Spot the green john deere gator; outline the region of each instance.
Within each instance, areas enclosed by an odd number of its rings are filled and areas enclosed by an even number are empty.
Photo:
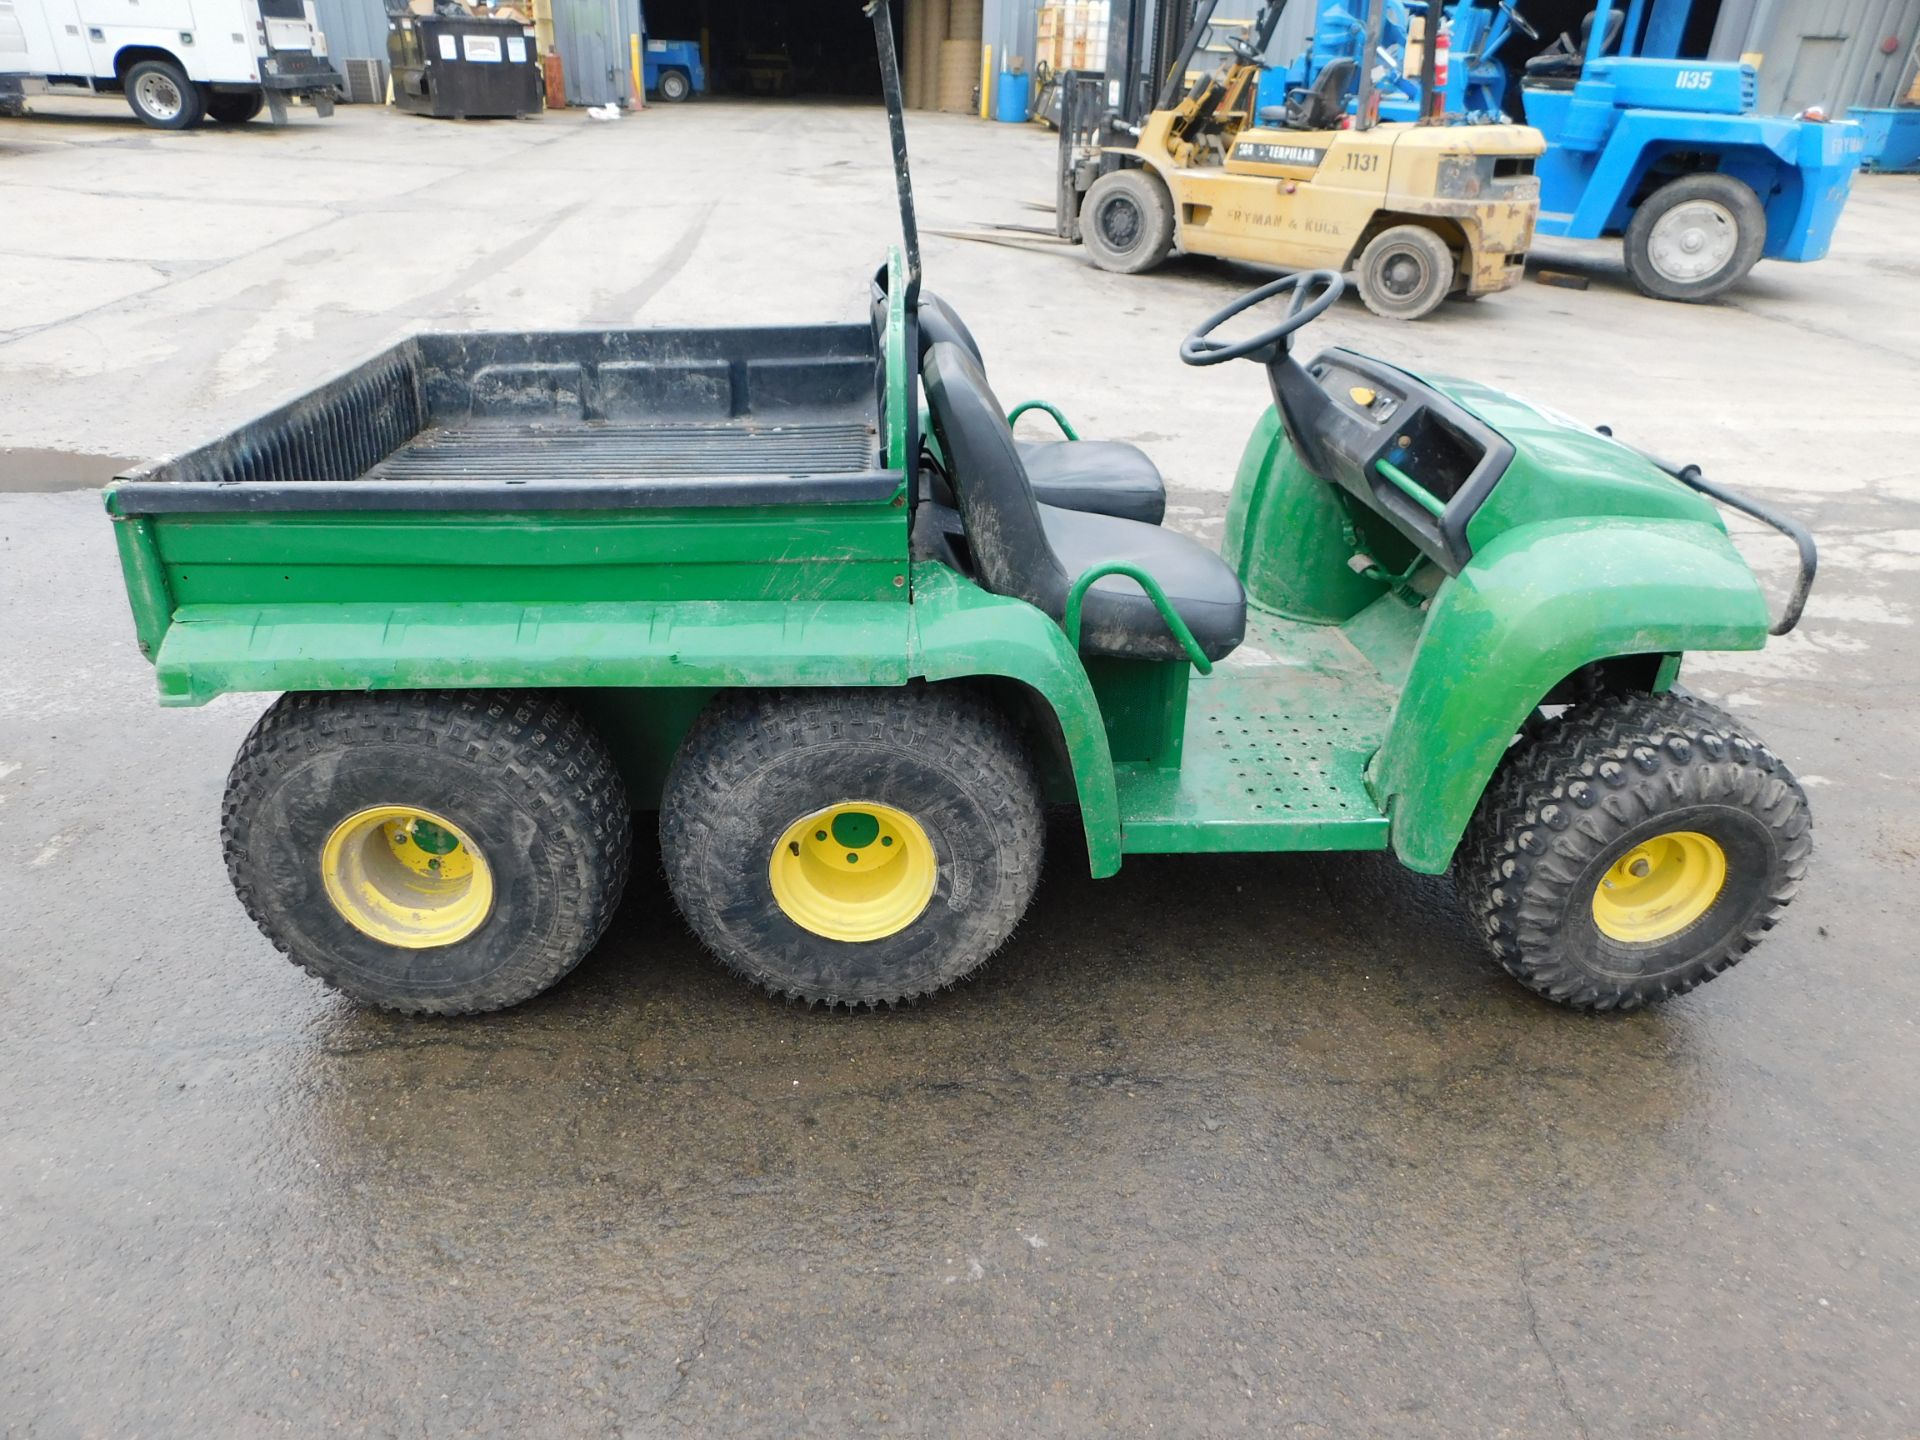
[[[1803,878],[1812,840],[1803,790],[1746,725],[1674,687],[1685,651],[1757,649],[1797,620],[1816,562],[1804,530],[1682,468],[1482,385],[1427,378],[1341,348],[1301,363],[1292,342],[1341,293],[1341,277],[1320,271],[1268,283],[1203,323],[1180,351],[1196,367],[1243,359],[1266,366],[1275,405],[1256,421],[1232,493],[1222,552],[1161,526],[1165,491],[1149,459],[1123,443],[1017,441],[965,325],[921,286],[896,71],[884,5],[875,9],[906,238],[877,279],[868,323],[775,328],[420,335],[228,436],[121,476],[107,494],[141,648],[155,664],[163,704],[192,706],[229,692],[279,692],[232,767],[223,813],[224,852],[239,898],[277,948],[348,995],[400,1010],[458,1015],[512,1005],[554,984],[594,946],[621,897],[636,814],[655,815],[671,889],[688,923],[724,963],[782,996],[866,1006],[920,997],[969,975],[1009,937],[1034,891],[1049,802],[1075,806],[1094,876],[1114,876],[1128,854],[1387,849],[1416,872],[1451,871],[1491,951],[1517,980],[1575,1008],[1631,1008],[1688,990],[1737,962],[1776,921]],[[1714,502],[1762,517],[1800,545],[1800,579],[1777,624]],[[1276,323],[1231,342],[1215,332],[1268,300]]]

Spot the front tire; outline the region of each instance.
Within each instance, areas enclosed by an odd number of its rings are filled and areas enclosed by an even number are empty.
[[[169,61],[148,59],[138,62],[129,69],[123,81],[123,88],[130,107],[137,118],[151,127],[166,130],[185,130],[199,124],[205,114],[206,96],[201,87],[189,79],[183,69]]]
[[[275,702],[251,731],[229,776],[223,815],[224,856],[237,896],[268,939],[294,962],[354,999],[405,1013],[459,1015],[505,1008],[539,994],[575,967],[603,933],[625,886],[629,848],[628,800],[605,746],[565,703],[539,691],[292,693]]]
[[[1627,268],[1636,288],[1650,297],[1683,302],[1698,302],[1713,298],[1745,277],[1761,257],[1766,235],[1765,213],[1755,192],[1740,180],[1712,173],[1684,177],[1666,184],[1641,203],[1628,226],[1623,247]]]
[[[658,85],[658,93],[661,100],[668,103],[679,103],[688,99],[692,92],[690,80],[682,71],[670,70],[661,75]]]
[[[1089,190],[1081,215],[1082,239],[1096,267],[1115,273],[1132,274],[1148,271],[1162,263],[1172,248],[1173,220],[1171,201],[1163,183],[1151,173],[1136,167],[1118,170],[1100,178]]]
[[[895,689],[743,692],[722,696],[696,721],[667,778],[660,825],[662,854],[670,886],[690,927],[723,964],[777,996],[830,1005],[872,1006],[914,999],[954,984],[979,968],[1007,939],[1031,902],[1043,854],[1041,791],[1028,754],[1004,717],[971,692],[946,686]]]
[[[1441,236],[1423,226],[1410,224],[1391,227],[1374,238],[1363,251],[1357,269],[1357,287],[1365,305],[1376,314],[1388,319],[1417,320],[1437,308],[1453,290],[1456,268],[1453,253]]]
[[[1803,791],[1787,767],[1727,714],[1690,696],[1634,694],[1585,703],[1514,748],[1485,794],[1462,848],[1456,881],[1491,950],[1510,975],[1550,1000],[1581,1010],[1633,1010],[1692,990],[1736,964],[1780,918],[1804,878],[1811,845],[1811,819]]]

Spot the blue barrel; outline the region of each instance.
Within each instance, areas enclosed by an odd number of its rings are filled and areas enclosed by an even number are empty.
[[[1024,123],[1028,118],[1030,87],[1030,76],[1024,72],[1018,74],[1002,71],[998,77],[995,117],[999,122]]]

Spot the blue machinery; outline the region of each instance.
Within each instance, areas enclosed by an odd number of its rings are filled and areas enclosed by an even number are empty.
[[[1526,122],[1543,132],[1549,147],[1536,165],[1542,188],[1538,233],[1577,238],[1623,237],[1629,273],[1644,293],[1675,300],[1704,300],[1738,282],[1760,257],[1808,262],[1824,257],[1862,155],[1864,137],[1857,123],[1754,114],[1758,77],[1750,64],[1684,58],[1678,53],[1692,0],[1599,0],[1577,36],[1569,34],[1526,63],[1521,89]],[[1311,48],[1288,68],[1263,77],[1261,104],[1279,103],[1282,91],[1308,86],[1336,59],[1360,59],[1370,26],[1378,26],[1371,67],[1382,120],[1414,120],[1420,117],[1422,86],[1404,67],[1410,22],[1429,8],[1417,0],[1321,0]],[[1435,86],[1429,112],[1454,124],[1499,119],[1508,99],[1507,68],[1499,54],[1517,32],[1538,39],[1512,3],[1481,6],[1461,0],[1442,11],[1451,50],[1445,82]]]

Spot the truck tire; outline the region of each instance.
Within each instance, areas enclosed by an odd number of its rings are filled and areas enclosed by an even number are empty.
[[[145,124],[162,130],[184,130],[200,124],[205,112],[205,93],[175,62],[148,58],[129,68],[123,80],[124,93],[134,114]]]
[[[1162,263],[1172,248],[1173,220],[1171,201],[1165,186],[1155,174],[1133,166],[1107,174],[1093,184],[1083,205],[1080,222],[1083,241],[1096,267],[1115,273],[1134,274],[1150,270]]]
[[[575,967],[603,933],[625,887],[630,841],[628,800],[607,749],[567,704],[539,690],[290,694],[271,705],[245,741],[228,779],[223,816],[223,852],[236,895],[268,939],[294,962],[352,998],[404,1013],[458,1015],[501,1009],[539,994]]]
[[[1766,236],[1766,214],[1753,190],[1741,181],[1725,175],[1709,173],[1682,177],[1661,187],[1639,205],[1625,233],[1624,252],[1628,273],[1639,290],[1652,298],[1697,303],[1720,294],[1746,276],[1761,256]]]
[[[1026,751],[1006,719],[972,692],[947,686],[894,689],[737,692],[719,697],[693,726],[668,776],[660,821],[662,856],[670,886],[690,927],[723,964],[778,996],[831,1006],[875,1006],[919,998],[972,974],[1006,941],[1032,899],[1043,854],[1041,789]]]
[[[208,95],[206,102],[206,116],[217,123],[231,125],[244,124],[255,118],[265,106],[265,95],[260,89],[242,92],[214,92]]]
[[[679,103],[689,98],[692,93],[691,81],[685,72],[677,69],[670,69],[662,72],[658,84],[658,93],[661,100],[668,103]]]
[[[1579,1010],[1632,1010],[1690,991],[1735,965],[1779,919],[1804,878],[1811,846],[1811,820],[1804,793],[1789,769],[1732,717],[1689,695],[1621,695],[1582,705],[1515,746],[1485,793],[1456,863],[1456,882],[1487,943],[1508,973],[1542,996]]]
[[[1412,320],[1422,318],[1440,305],[1453,290],[1456,266],[1452,250],[1438,234],[1422,225],[1402,224],[1383,231],[1366,246],[1357,265],[1357,285],[1362,300],[1371,311],[1385,318]]]

